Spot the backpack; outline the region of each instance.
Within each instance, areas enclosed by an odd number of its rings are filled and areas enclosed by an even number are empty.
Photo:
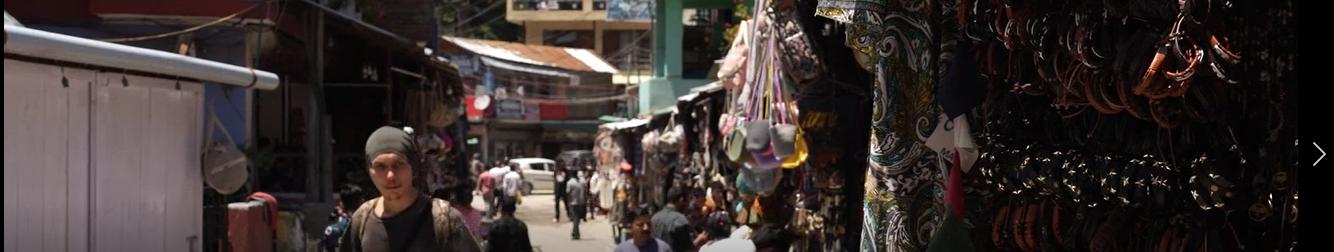
[[[444,242],[448,240],[450,233],[450,216],[452,209],[447,201],[431,198],[431,214],[433,221],[433,227],[436,241],[439,246],[445,246]],[[349,232],[342,235],[354,235],[352,238],[359,241],[363,233],[365,224],[373,215],[371,212],[383,197],[377,197],[366,202],[353,213]],[[343,246],[361,246],[358,241],[353,244],[343,244]]]

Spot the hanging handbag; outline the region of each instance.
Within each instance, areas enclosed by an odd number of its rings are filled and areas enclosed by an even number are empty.
[[[668,126],[664,128],[657,138],[658,139],[657,148],[659,153],[676,153],[679,151],[680,141],[684,134],[684,130],[682,126],[676,122],[674,115],[669,120]]]
[[[749,105],[750,108],[751,118],[756,118],[745,123],[746,137],[746,150],[755,154],[765,152],[770,146],[770,138],[772,124],[767,115],[765,106],[767,106],[762,98],[765,96],[763,90],[752,90],[751,94],[751,101]]]
[[[750,44],[749,39],[752,34],[752,27],[749,20],[743,20],[739,25],[728,52],[724,59],[717,76],[720,81],[722,86],[726,89],[734,89],[746,83],[746,71],[748,66]]]
[[[733,100],[735,96],[729,93],[728,110],[731,114],[724,114],[728,118],[721,120],[723,129],[721,132],[726,135],[724,142],[725,147],[724,151],[730,161],[739,163],[743,163],[749,160],[749,153],[745,149],[746,135],[745,130],[741,129],[740,124],[745,118],[736,113],[736,104]]]
[[[814,44],[804,32],[799,22],[796,8],[775,8],[767,13],[772,21],[772,31],[781,46],[780,60],[785,74],[798,84],[803,85],[818,82],[823,71],[823,63],[814,48]]]
[[[777,111],[770,116],[776,119],[777,124],[772,128],[771,139],[771,144],[774,148],[775,156],[780,159],[784,159],[795,152],[794,148],[797,130],[796,125],[792,124],[786,104],[786,98],[782,88],[781,82],[776,81],[772,81],[768,83],[768,97],[776,102],[765,105],[773,106]],[[776,71],[773,73],[769,73],[773,80],[778,80],[782,78]]]
[[[791,145],[791,153],[784,158],[781,167],[787,169],[792,169],[797,167],[807,160],[809,152],[805,139],[804,130],[797,126],[792,124],[793,119],[800,117],[795,105],[784,102],[780,105],[784,108],[781,114],[785,120],[786,125],[790,126],[791,132],[786,132],[775,130],[784,147],[789,142]],[[788,97],[781,87],[779,94],[785,101]],[[776,126],[777,130],[781,126]]]
[[[775,154],[774,148],[771,142],[772,125],[769,119],[761,119],[749,122],[746,129],[747,133],[746,149],[750,152],[754,163],[752,167],[760,169],[770,169],[779,167],[782,164],[780,160]]]
[[[762,101],[752,103],[756,110],[761,111],[758,118],[766,118],[750,121],[747,125],[747,138],[746,149],[751,152],[751,155],[754,162],[753,167],[760,169],[770,169],[779,167],[781,164],[780,158],[776,156],[772,142],[772,135],[773,125],[769,119],[770,113],[768,107],[768,102]],[[757,92],[761,96],[765,96],[763,92]]]
[[[796,135],[794,145],[794,153],[782,160],[781,167],[785,169],[793,169],[800,166],[800,165],[807,160],[809,153],[804,136],[803,131],[798,128],[795,135]]]

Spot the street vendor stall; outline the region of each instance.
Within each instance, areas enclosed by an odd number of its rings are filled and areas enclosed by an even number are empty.
[[[618,242],[627,238],[626,233],[631,219],[627,218],[628,214],[636,210],[641,201],[634,185],[636,175],[634,167],[638,167],[640,151],[638,141],[644,126],[648,124],[649,120],[643,119],[633,119],[627,121],[608,123],[599,126],[593,151],[595,156],[596,168],[603,176],[609,178],[610,183],[602,190],[599,201],[600,207],[608,210],[608,221],[612,224],[613,240]]]

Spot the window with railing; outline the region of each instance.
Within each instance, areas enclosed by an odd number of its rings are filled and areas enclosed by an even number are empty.
[[[512,10],[528,10],[551,11],[557,10],[564,11],[578,11],[583,10],[583,0],[513,0],[513,5]],[[602,2],[603,9],[605,9],[605,0],[598,0],[598,2]],[[598,6],[595,2],[594,7]]]

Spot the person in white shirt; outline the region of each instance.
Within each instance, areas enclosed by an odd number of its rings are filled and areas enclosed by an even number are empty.
[[[504,199],[508,201],[513,201],[518,194],[520,188],[523,183],[520,173],[512,169],[502,177],[501,184],[503,189]]]
[[[590,201],[588,205],[592,216],[596,216],[600,211],[598,211],[600,208],[600,200],[599,195],[601,194],[606,183],[605,178],[602,176],[600,171],[595,170],[591,170],[592,175],[590,179],[590,184],[588,189],[589,193],[589,201]]]
[[[500,162],[499,160],[495,162],[495,166],[488,170],[489,173],[496,178],[503,178],[504,174],[510,171],[510,168],[501,161]]]
[[[492,195],[490,205],[494,207],[493,209],[498,209],[504,197],[503,184],[504,175],[509,172],[508,166],[505,166],[503,160],[494,160],[494,166],[486,172],[493,178],[494,182],[491,189]],[[492,210],[488,217],[500,213],[496,210]]]

